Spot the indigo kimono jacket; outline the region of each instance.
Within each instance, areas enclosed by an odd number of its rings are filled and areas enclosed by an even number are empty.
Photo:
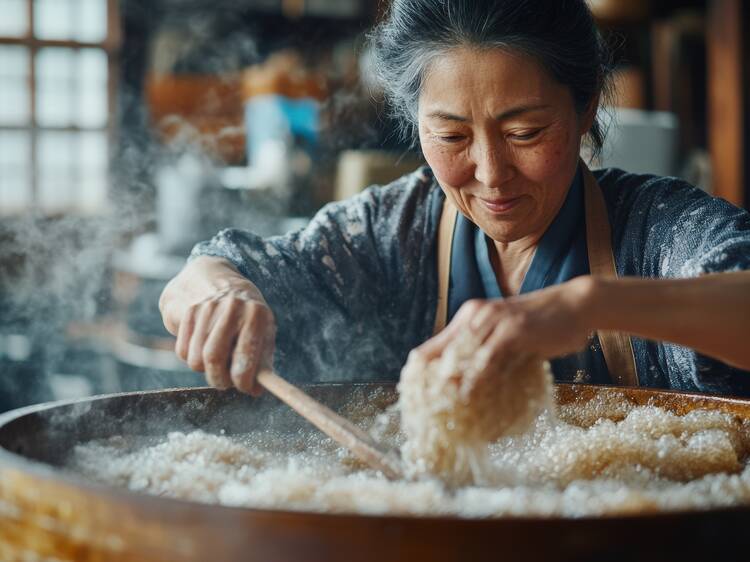
[[[431,336],[437,307],[437,230],[444,196],[429,167],[424,167],[385,186],[372,186],[354,198],[324,206],[304,229],[278,237],[262,238],[244,230],[227,229],[195,247],[190,257],[209,255],[227,259],[259,288],[275,314],[278,328],[274,366],[284,377],[297,382],[334,381],[396,381],[409,351]],[[677,278],[750,268],[750,214],[678,179],[626,173],[618,168],[593,171],[604,195],[612,231],[612,246],[619,277]],[[632,337],[638,379],[641,386],[750,395],[750,372],[740,371],[681,346]],[[526,293],[588,272],[585,241],[585,219],[578,173],[561,209],[540,242],[521,291]],[[449,301],[449,318],[467,298],[502,298],[490,274],[484,234],[468,220],[460,218],[454,234]],[[611,382],[596,341],[581,353],[552,362],[557,381]]]

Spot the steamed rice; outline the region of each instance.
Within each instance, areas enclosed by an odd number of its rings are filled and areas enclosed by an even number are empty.
[[[410,477],[434,476],[453,486],[491,483],[493,478],[488,456],[488,445],[500,437],[524,433],[541,411],[554,409],[552,377],[547,363],[532,357],[521,357],[510,363],[491,362],[479,347],[479,343],[468,334],[454,340],[438,358],[426,362],[421,355],[412,354],[402,371],[398,387],[402,429],[407,439],[401,451]],[[474,384],[482,377],[482,384]]]
[[[218,435],[201,432],[171,433],[163,439],[119,437],[76,446],[67,468],[97,481],[151,494],[226,505],[325,512],[455,515],[464,517],[541,516],[583,516],[668,510],[701,509],[750,503],[750,469],[746,463],[750,448],[750,431],[747,423],[723,412],[699,410],[680,417],[653,406],[635,406],[624,397],[614,400],[605,396],[583,404],[561,406],[556,417],[545,411],[525,434],[502,438],[489,447],[488,458],[493,480],[492,486],[447,487],[438,478],[392,482],[362,465],[334,443],[313,431],[297,435],[275,433],[271,428],[242,435]],[[354,420],[394,446],[404,443],[395,411]]]

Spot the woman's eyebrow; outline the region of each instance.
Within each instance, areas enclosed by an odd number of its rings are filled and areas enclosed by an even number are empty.
[[[465,117],[459,116],[446,112],[440,110],[436,110],[427,114],[427,117],[437,119],[464,122],[469,122],[470,120]]]
[[[495,116],[495,119],[499,121],[515,117],[521,114],[550,108],[551,106],[547,104],[537,104],[535,105],[521,105],[506,110]],[[440,110],[436,110],[427,114],[428,118],[462,122],[470,122],[471,120],[466,117],[461,116]]]
[[[537,111],[550,108],[551,106],[547,104],[536,104],[534,105],[521,105],[507,110],[501,113],[494,118],[498,121],[518,116],[520,114],[530,112]]]

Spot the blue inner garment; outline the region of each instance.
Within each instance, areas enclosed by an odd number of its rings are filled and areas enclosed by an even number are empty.
[[[560,210],[542,237],[521,286],[520,293],[522,294],[565,282],[575,277],[589,273],[586,237],[583,178],[580,168],[576,174]],[[489,250],[492,240],[476,225],[459,213],[453,235],[448,302],[448,320],[450,321],[464,302],[471,299],[483,299],[504,298],[491,262]],[[588,348],[580,353],[553,360],[552,368],[557,380],[599,383],[611,382],[598,341],[595,337]]]

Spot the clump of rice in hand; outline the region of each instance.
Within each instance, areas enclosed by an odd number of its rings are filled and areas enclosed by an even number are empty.
[[[398,387],[401,424],[406,439],[401,451],[409,477],[436,476],[450,486],[491,484],[495,479],[488,456],[488,445],[499,438],[524,433],[543,410],[553,410],[552,381],[548,363],[530,356],[519,356],[504,364],[493,364],[471,335],[463,335],[447,346],[440,357],[428,362],[413,352],[402,370]],[[479,384],[475,384],[479,378],[485,378]]]

